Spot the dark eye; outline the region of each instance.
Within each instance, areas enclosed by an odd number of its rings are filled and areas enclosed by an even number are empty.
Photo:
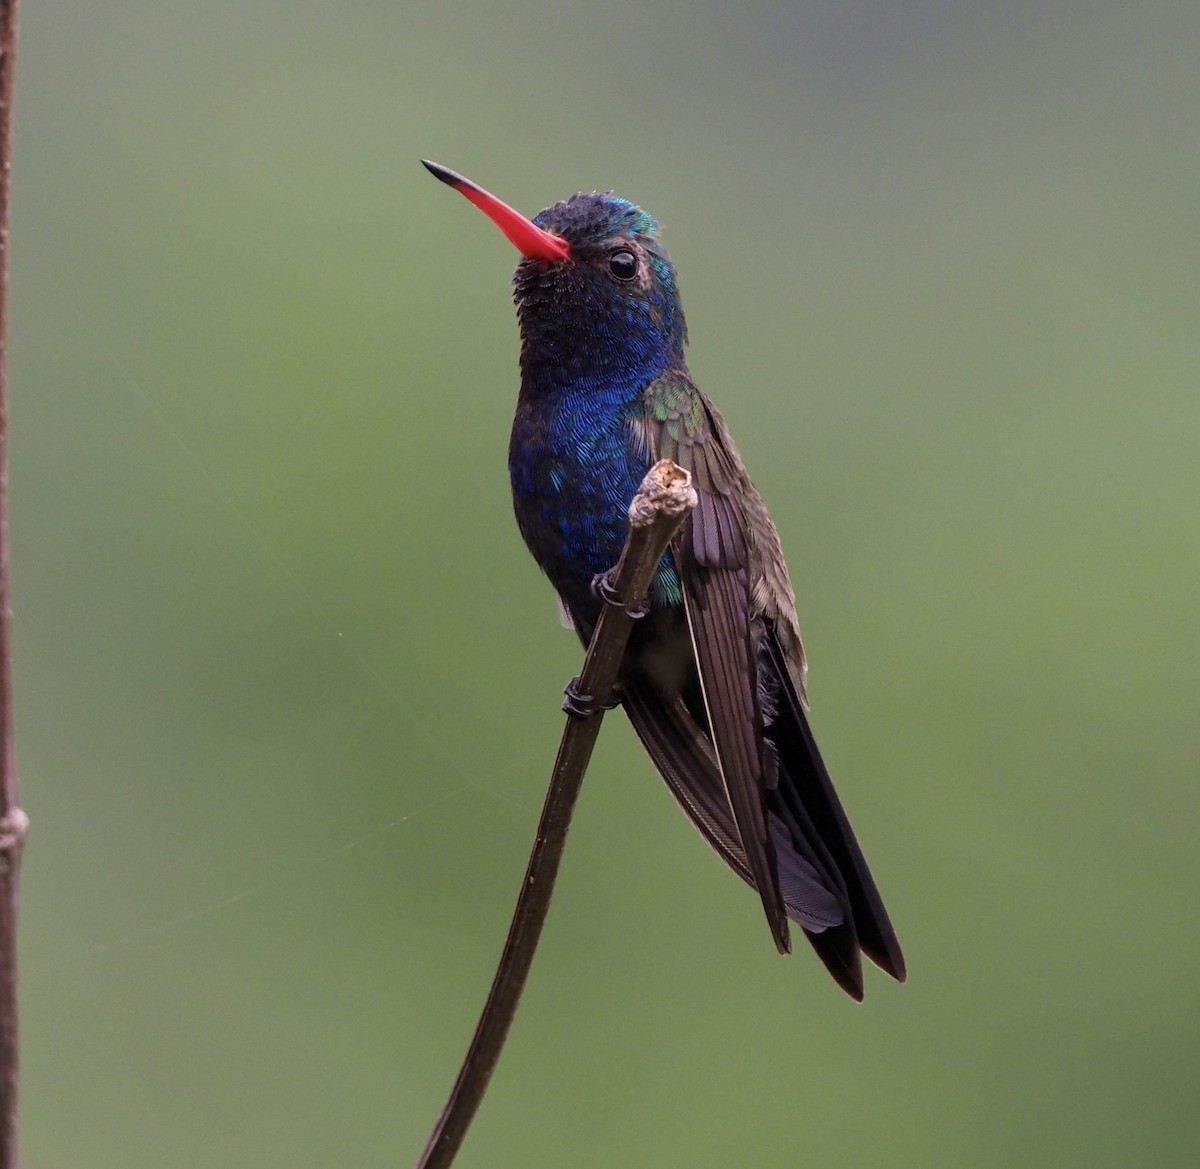
[[[610,254],[608,258],[608,265],[610,273],[619,280],[626,281],[631,279],[636,275],[638,266],[636,257],[630,250],[619,250]]]

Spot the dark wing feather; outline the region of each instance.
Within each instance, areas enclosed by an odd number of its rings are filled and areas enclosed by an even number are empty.
[[[766,816],[763,722],[758,706],[755,660],[750,638],[749,593],[745,569],[709,570],[696,564],[685,548],[678,557],[688,622],[710,731],[727,797],[750,868],[779,952],[790,951],[785,907],[778,879],[775,851]]]
[[[667,702],[645,678],[627,684],[623,691],[623,705],[635,730],[681,807],[717,854],[751,887],[753,883],[709,738],[691,716],[681,698]],[[808,931],[819,932],[841,925],[846,920],[843,900],[827,888],[827,879],[792,847],[784,821],[771,813],[771,830],[777,844],[780,876],[790,916]]]
[[[868,866],[815,742],[802,704],[794,688],[778,638],[769,622],[765,646],[775,675],[781,682],[777,712],[768,732],[778,751],[787,781],[780,781],[779,803],[798,819],[805,820],[829,857],[848,899],[861,948],[875,964],[901,982],[905,980],[906,968],[901,948]]]
[[[752,888],[754,884],[708,735],[695,722],[681,697],[668,702],[646,678],[628,681],[623,691],[623,704],[632,725],[681,808],[718,855]],[[812,828],[807,836],[785,804],[767,813],[777,860],[779,882],[789,917],[802,927],[807,938],[839,985],[854,998],[862,1000],[862,976],[854,927],[838,880],[829,872],[827,858],[817,855],[810,844]]]
[[[740,514],[737,490],[740,476],[712,421],[708,403],[685,375],[676,372],[654,383],[647,392],[647,427],[654,458],[672,458],[691,473],[699,504],[674,549],[711,740],[744,855],[779,952],[791,950],[786,913],[765,806],[766,767],[762,717],[758,705],[757,657],[751,638],[751,597],[744,517]]]

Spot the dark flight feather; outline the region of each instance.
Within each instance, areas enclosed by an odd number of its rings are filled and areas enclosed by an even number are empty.
[[[698,566],[686,551],[679,557],[685,605],[710,733],[729,805],[776,944],[781,954],[791,950],[786,915],[777,875],[774,845],[767,823],[764,796],[764,747],[749,627],[749,593],[745,569],[709,569]]]
[[[779,785],[782,796],[791,806],[803,809],[830,855],[844,883],[862,950],[875,964],[901,982],[906,979],[906,967],[901,948],[866,861],[831,780],[808,723],[804,708],[793,688],[779,642],[773,633],[766,640],[775,675],[782,682],[781,709],[768,732],[787,765],[790,783]]]

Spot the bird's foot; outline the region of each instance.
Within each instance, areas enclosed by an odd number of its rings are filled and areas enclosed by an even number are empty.
[[[625,609],[624,603],[615,590],[614,584],[615,576],[615,569],[610,569],[605,572],[594,575],[591,585],[591,592],[596,598],[604,603],[618,608]],[[632,620],[638,620],[646,616],[650,610],[650,602],[648,597],[635,609],[626,611]]]
[[[593,695],[582,692],[579,688],[580,678],[576,675],[567,685],[564,690],[565,699],[562,708],[567,714],[580,719],[590,718],[603,711],[614,709],[622,704],[619,688],[615,687],[607,703],[598,703]]]

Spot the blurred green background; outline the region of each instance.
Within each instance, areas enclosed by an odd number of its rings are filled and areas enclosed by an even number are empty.
[[[530,213],[578,189],[613,188],[660,216],[682,279],[696,377],[722,407],[784,536],[809,644],[814,724],[899,928],[911,966],[907,987],[873,975],[862,1007],[846,1001],[807,950],[777,958],[756,902],[688,828],[619,716],[605,723],[534,974],[506,1054],[459,1163],[468,1166],[1193,1167],[1200,1158],[1200,1010],[1198,404],[1199,7],[1181,3],[446,4],[117,1],[25,5],[18,73],[11,407],[19,749],[31,834],[23,884],[23,1147],[30,1169],[412,1165],[455,1076],[499,953],[562,723],[559,692],[581,659],[511,522],[505,459],[518,353],[508,280],[517,256],[485,219],[420,169],[421,155],[452,165]]]

